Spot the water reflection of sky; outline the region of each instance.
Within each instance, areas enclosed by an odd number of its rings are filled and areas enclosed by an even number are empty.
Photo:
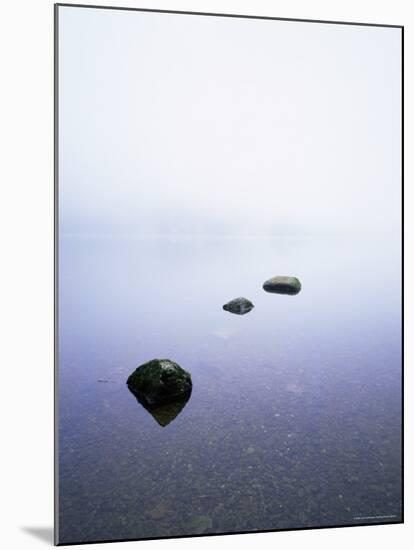
[[[401,322],[399,249],[379,244],[333,239],[151,239],[60,239],[60,542],[103,540],[361,523],[401,520],[400,436]],[[176,418],[164,428],[137,402],[124,383],[133,368],[154,357],[172,358],[193,375],[192,397]],[[298,276],[303,290],[296,296],[270,295],[261,290],[263,281],[276,274]],[[244,316],[229,315],[221,306],[236,296],[246,296],[256,307]],[[378,516],[390,516],[386,519],[360,520]]]

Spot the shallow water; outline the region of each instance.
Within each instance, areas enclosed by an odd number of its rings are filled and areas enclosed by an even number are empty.
[[[401,521],[401,301],[400,249],[342,239],[150,239],[61,237],[60,246],[59,379],[60,543],[371,523]],[[127,377],[137,366],[154,357],[173,359],[193,375],[192,397],[174,420],[163,428],[136,400],[125,384]],[[295,275],[302,281],[302,291],[295,296],[264,293],[261,283],[275,275]],[[222,310],[222,305],[240,295],[253,301],[255,308],[241,317]]]

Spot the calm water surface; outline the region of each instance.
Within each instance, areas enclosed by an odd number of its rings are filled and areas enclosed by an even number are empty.
[[[60,543],[74,542],[397,521],[401,520],[401,344],[400,251],[380,244],[332,239],[151,239],[61,237],[60,248],[59,402]],[[193,394],[181,413],[164,428],[130,394],[125,380],[137,366],[153,358],[171,358],[192,374]],[[265,279],[278,274],[299,276],[303,290],[296,296],[268,294],[261,289]],[[222,304],[240,295],[252,300],[256,308],[242,317],[222,310]]]

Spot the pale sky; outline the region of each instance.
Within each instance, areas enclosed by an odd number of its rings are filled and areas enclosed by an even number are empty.
[[[59,151],[60,229],[62,233],[151,235],[155,234],[280,235],[340,234],[345,233],[380,234],[397,241],[400,229],[401,175],[400,168],[401,146],[400,29],[356,26],[59,7]]]

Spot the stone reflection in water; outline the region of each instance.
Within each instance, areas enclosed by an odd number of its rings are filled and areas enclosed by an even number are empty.
[[[129,389],[136,398],[139,403],[150,413],[160,426],[165,427],[176,418],[185,406],[190,398],[192,389],[190,388],[186,393],[174,398],[174,400],[169,401],[159,404],[150,404],[141,397],[141,399],[130,387]]]

